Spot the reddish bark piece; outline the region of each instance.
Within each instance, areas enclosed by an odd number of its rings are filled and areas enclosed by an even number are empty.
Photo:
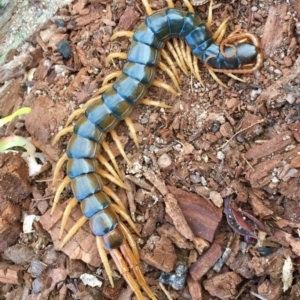
[[[248,151],[247,151],[245,155],[246,159],[250,160],[253,159],[258,159],[269,155],[274,153],[279,150],[280,150],[293,143],[293,140],[291,139],[292,135],[293,134],[289,131],[284,131],[271,139],[265,142],[261,145],[257,145],[252,148]]]
[[[191,276],[188,276],[187,279],[187,283],[188,287],[192,300],[201,300],[202,298],[202,291],[201,286],[198,282],[193,280]]]
[[[274,281],[266,280],[263,283],[258,286],[258,294],[266,299],[271,300],[277,300],[282,299],[282,284],[281,280]]]
[[[284,35],[286,29],[284,25],[284,19],[286,15],[288,6],[286,2],[281,4],[276,6],[270,6],[268,13],[268,18],[265,26],[264,31],[261,42],[264,53],[265,58],[269,57],[272,52],[281,45]]]
[[[15,265],[11,265],[1,262],[0,265],[0,282],[12,284],[20,284],[22,281],[22,276],[24,269],[23,267]]]
[[[190,269],[190,273],[193,279],[193,280],[197,281],[201,279],[206,273],[216,262],[221,256],[222,254],[222,249],[220,241],[215,241],[212,245],[203,255],[199,257],[197,261],[192,265]]]
[[[134,26],[138,20],[140,16],[139,14],[134,7],[128,5],[120,19],[118,26],[119,30],[132,30]]]
[[[151,236],[147,242],[146,246],[142,250],[140,254],[142,260],[158,269],[168,273],[174,270],[175,263],[177,259],[177,255],[176,255],[174,247],[170,239],[166,237]]]
[[[176,198],[171,194],[167,194],[164,199],[166,206],[166,213],[171,217],[174,224],[177,230],[185,237],[189,240],[193,240],[194,239],[194,235],[191,229],[187,223],[186,219],[178,203]]]
[[[237,294],[238,290],[237,289],[237,285],[241,284],[242,279],[239,275],[234,272],[228,272],[213,277],[210,279],[203,281],[204,288],[213,296],[217,297],[220,299],[234,299]]]
[[[300,2],[297,0],[290,0],[290,1],[292,5],[296,11],[297,12],[297,16],[300,16]]]
[[[222,210],[214,206],[207,200],[195,194],[191,193],[169,186],[167,187],[177,200],[179,205],[188,224],[192,230],[195,236],[200,237],[211,242],[213,241],[215,233],[220,222],[222,218]]]

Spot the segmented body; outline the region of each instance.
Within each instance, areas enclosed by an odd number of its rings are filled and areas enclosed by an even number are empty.
[[[160,60],[160,50],[164,47],[164,43],[171,38],[176,37],[183,39],[191,49],[193,54],[203,62],[207,61],[212,68],[217,69],[235,70],[254,61],[259,53],[255,45],[245,42],[239,44],[234,48],[226,47],[220,52],[220,46],[213,41],[212,36],[205,24],[197,15],[180,9],[167,8],[148,16],[142,24],[138,27],[133,36],[131,45],[128,51],[127,62],[122,69],[122,75],[117,78],[112,87],[105,91],[100,98],[87,107],[84,114],[77,121],[67,147],[66,153],[68,158],[67,167],[67,175],[70,179],[74,197],[80,202],[83,215],[89,219],[92,232],[97,236],[102,236],[104,245],[107,250],[115,249],[121,246],[125,238],[116,213],[111,207],[109,198],[103,191],[103,185],[101,177],[98,173],[99,165],[96,155],[101,151],[100,144],[104,141],[106,134],[114,128],[120,121],[129,116],[137,103],[143,98],[154,79],[157,65]]]

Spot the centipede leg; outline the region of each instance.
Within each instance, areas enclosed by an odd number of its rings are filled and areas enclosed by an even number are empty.
[[[146,11],[149,16],[153,14],[153,11],[151,7],[150,6],[149,2],[146,0],[142,0],[143,6],[144,6]]]
[[[103,241],[101,236],[96,236],[96,243],[98,251],[99,254],[109,280],[112,287],[114,287],[114,285],[111,268],[110,267],[107,256],[104,246]]]
[[[171,42],[169,40],[167,43],[166,41],[166,45],[168,49],[171,53],[173,57],[182,71],[183,71],[185,75],[188,75],[188,72],[184,65],[179,58],[177,53],[174,48]]]
[[[120,70],[118,71],[116,71],[108,75],[107,75],[103,81],[102,85],[104,86],[111,80],[121,75],[122,73],[122,71]]]
[[[132,120],[128,117],[127,116],[124,120],[132,136],[132,138],[137,148],[139,148],[139,145],[137,136],[136,131],[133,124]]]
[[[175,38],[172,39],[174,48],[177,53],[178,56],[181,62],[181,63],[186,70],[187,70],[187,65],[186,67],[185,61],[183,57],[184,56],[184,52],[180,51],[182,50],[179,44],[179,40]]]
[[[128,186],[127,188],[126,186],[119,178],[115,178],[115,177],[111,175],[107,172],[99,168],[97,171],[98,174],[104,178],[105,178],[119,186],[124,189],[128,190]]]
[[[105,62],[105,67],[108,67],[109,65],[109,63],[112,59],[117,58],[123,59],[127,59],[127,53],[121,52],[117,52],[115,53],[111,53],[106,57]]]
[[[112,257],[120,273],[124,278],[127,283],[138,299],[139,300],[144,300],[144,298],[141,292],[138,284],[135,279],[134,279],[130,273],[128,266],[121,253],[118,249],[112,249],[111,251],[110,249],[110,254]]]
[[[111,149],[107,142],[103,141],[101,144],[105,152],[106,152],[110,159],[114,167],[114,168],[118,174],[121,179],[121,174],[117,163],[115,158],[114,154],[113,154]]]
[[[126,242],[125,240],[120,247],[121,252],[125,258],[127,262],[132,269],[134,273],[138,283],[146,293],[152,300],[157,300],[156,296],[155,295],[150,288],[146,282],[139,265],[134,256],[130,248]]]
[[[57,192],[56,190],[55,196],[53,201],[53,205],[51,210],[50,215],[52,215],[59,200],[61,194],[64,189],[70,182],[70,178],[66,176],[63,180],[58,187]]]
[[[167,65],[162,62],[159,62],[158,65],[159,68],[163,71],[167,73],[172,80],[178,91],[179,92],[181,92],[180,85],[179,87],[179,82],[178,82],[176,77],[173,72],[169,69]]]
[[[57,133],[52,142],[51,145],[54,146],[62,136],[68,133],[71,133],[72,132],[74,127],[73,126],[70,126],[66,127]]]
[[[72,198],[68,203],[64,211],[61,223],[61,226],[59,235],[59,239],[61,239],[62,235],[68,219],[72,209],[78,204],[78,202],[76,198]]]
[[[126,161],[128,165],[131,165],[131,163],[126,154],[124,150],[120,140],[115,130],[111,130],[110,133],[112,138],[116,144],[120,152],[120,153]]]
[[[60,170],[63,165],[68,159],[67,155],[65,154],[63,154],[58,161],[55,168],[53,176],[53,183],[55,183],[57,179],[59,170]]]
[[[173,0],[166,0],[168,8],[169,7],[170,8],[174,8],[174,5]]]
[[[128,229],[125,225],[124,223],[120,222],[119,224],[124,235],[125,235],[126,239],[127,240],[134,255],[137,262],[139,263],[140,261],[139,253],[135,242],[132,236],[132,235]]]
[[[206,23],[206,27],[210,30],[211,28],[213,16],[212,8],[213,6],[213,0],[211,0],[209,6],[208,14],[208,18]]]
[[[103,192],[107,194],[110,198],[112,198],[119,207],[124,211],[126,211],[126,209],[120,198],[108,187],[107,186],[103,186],[102,188]]]
[[[168,54],[163,48],[160,52],[162,57],[165,59],[172,71],[172,72],[176,78],[179,83],[180,81],[180,80],[176,69],[172,60]]]
[[[195,72],[195,76],[202,86],[203,87],[205,87],[205,85],[201,78],[200,73],[199,67],[198,62],[199,64],[198,58],[195,56],[193,56],[193,64]]]
[[[105,158],[105,157],[100,154],[96,154],[98,155],[96,156],[98,161],[112,174],[115,178],[121,181],[120,177],[119,176],[115,170],[109,163]]]
[[[66,244],[76,233],[88,220],[89,219],[84,216],[82,216],[72,227],[68,232],[66,236],[65,236],[63,240],[60,244],[58,248],[59,252]]]
[[[225,88],[228,88],[217,76],[213,70],[208,66],[207,68],[209,72],[209,73],[212,77],[217,83]]]
[[[221,42],[224,37],[226,31],[227,25],[228,27],[228,22],[230,19],[230,17],[227,17],[221,24],[213,35],[212,39],[217,43],[221,43]]]
[[[178,93],[169,85],[163,82],[157,80],[153,80],[152,85],[157,87],[162,88],[175,95],[178,96],[181,94],[179,93]]]
[[[150,106],[154,106],[164,108],[170,108],[172,107],[162,102],[151,100],[153,99],[147,98],[145,98],[141,100],[140,99],[139,104],[141,104]]]
[[[115,33],[111,36],[110,41],[111,39],[111,41],[117,38],[121,37],[125,37],[132,38],[134,33],[135,32],[129,31],[119,31]]]

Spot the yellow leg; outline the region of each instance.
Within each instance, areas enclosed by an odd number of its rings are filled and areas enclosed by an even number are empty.
[[[225,19],[221,24],[213,35],[213,37],[212,37],[215,42],[219,44],[220,42],[221,44],[221,42],[224,37],[228,24],[228,23],[230,19],[230,17],[229,17]]]
[[[63,234],[64,229],[66,225],[67,221],[72,209],[78,204],[78,202],[76,198],[72,198],[68,203],[64,211],[62,219],[60,231],[59,238],[60,240]]]
[[[112,87],[113,83],[109,83],[111,84],[102,85],[101,89],[100,87],[99,90],[93,95],[93,99],[92,97],[89,101],[88,100],[84,106],[85,108],[89,105],[95,101],[99,99],[99,95],[103,94],[105,91]]]
[[[241,82],[245,82],[246,81],[242,79],[237,76],[233,75],[235,74],[230,73],[226,73],[226,75],[236,80]]]
[[[107,186],[103,186],[102,188],[103,192],[107,194],[109,197],[113,199],[120,208],[122,208],[122,210],[126,211],[126,209],[120,198],[109,188]]]
[[[133,254],[130,248],[126,242],[125,240],[120,247],[120,249],[122,254],[125,258],[127,262],[132,269],[134,273],[138,283],[146,293],[149,297],[149,298],[153,300],[157,300],[156,296],[155,295],[151,290],[146,281],[141,271],[140,267]]]
[[[128,242],[134,255],[137,262],[139,263],[140,261],[139,253],[135,242],[130,232],[127,227],[126,227],[124,223],[120,222],[119,224],[124,235],[125,235],[126,239]],[[129,216],[127,215],[130,220],[131,220]],[[131,222],[133,223],[132,220]]]
[[[104,266],[105,270],[110,282],[111,286],[114,287],[113,276],[112,278],[112,273],[108,260],[105,250],[102,238],[101,236],[96,236],[96,243],[99,255]]]
[[[118,174],[121,179],[121,174],[117,163],[115,158],[114,154],[113,154],[111,149],[107,142],[103,141],[101,144],[105,152],[106,152],[110,159],[114,167],[114,168]]]
[[[195,72],[195,76],[202,86],[203,87],[205,87],[205,85],[201,78],[200,74],[199,65],[199,61],[197,57],[195,56],[193,56],[193,65]]]
[[[174,48],[171,42],[169,41],[165,43],[167,44],[166,45],[168,49],[171,53],[173,57],[182,71],[183,71],[185,75],[188,75],[188,71],[183,67],[186,65],[183,65],[178,56],[177,53]]]
[[[69,117],[67,121],[65,126],[67,126],[76,118],[85,112],[85,108],[81,108],[76,110],[69,116]]]
[[[138,284],[134,278],[132,276],[126,262],[125,261],[121,253],[118,249],[112,249],[111,251],[110,249],[110,254],[114,261],[120,273],[121,274],[136,296],[138,300],[144,300],[144,298],[141,292]]]
[[[172,80],[174,84],[178,90],[180,93],[181,91],[181,90],[179,86],[179,82],[178,82],[176,77],[173,72],[169,69],[167,65],[162,62],[159,62],[158,65],[159,68],[163,71],[167,73]]]
[[[121,75],[122,73],[122,71],[120,70],[115,72],[114,72],[106,76],[102,84],[103,86],[107,85],[108,82],[113,79]]]
[[[54,146],[62,136],[68,133],[71,133],[72,132],[74,127],[73,126],[70,126],[66,127],[57,133],[53,140],[51,145]]]
[[[125,37],[132,38],[132,37],[134,33],[135,32],[129,31],[119,31],[115,33],[111,36],[110,41],[111,39],[111,41],[117,38],[121,37]]]
[[[170,108],[172,107],[162,102],[152,100],[149,98],[145,98],[141,100],[140,99],[139,104],[142,104],[150,106],[154,106],[164,108]]]
[[[208,14],[208,18],[206,24],[207,29],[209,30],[211,29],[212,21],[212,12],[213,0],[210,1],[210,2]]]
[[[194,13],[195,13],[195,11],[193,7],[189,1],[187,0],[183,0],[184,3],[187,7],[189,12]]]
[[[207,68],[210,74],[217,83],[225,88],[228,88],[217,76],[213,70],[208,66]]]
[[[99,169],[97,169],[97,173],[104,178],[105,178],[117,185],[124,189],[128,190],[128,186],[127,188],[126,186],[120,179],[116,178],[115,177],[111,175],[107,172],[103,170],[102,171],[99,167]]]
[[[126,117],[124,120],[126,124],[128,127],[133,139],[135,144],[138,149],[139,147],[139,145],[137,136],[136,131],[134,125],[132,121],[129,117]]]
[[[152,83],[153,86],[160,88],[162,88],[173,94],[177,96],[180,96],[180,93],[177,93],[172,87],[165,83],[157,80],[154,80]]]
[[[64,163],[64,162],[68,160],[68,158],[66,154],[67,153],[63,154],[56,164],[53,176],[53,182],[54,184],[57,179],[58,173]]]
[[[73,226],[68,232],[67,234],[63,240],[60,244],[58,250],[60,251],[66,244],[76,233],[88,220],[89,219],[84,216],[82,216]]]
[[[71,182],[70,178],[66,176],[60,184],[55,194],[55,195],[54,199],[53,204],[50,215],[52,215],[59,200],[61,194],[65,187]]]
[[[181,50],[179,40],[176,38],[174,38],[172,39],[174,48],[177,53],[178,56],[180,61],[181,61],[181,63],[185,70],[187,70],[187,65],[186,67],[185,61],[183,57],[184,53]]]
[[[120,152],[120,153],[126,161],[128,165],[131,165],[131,163],[126,154],[124,150],[120,140],[115,130],[111,130],[113,131],[110,131],[111,136],[114,141],[116,144]]]
[[[98,161],[104,166],[105,166],[106,169],[117,179],[121,181],[120,177],[119,176],[116,172],[115,170],[109,163],[101,154],[97,154],[97,156],[96,156]]]
[[[127,59],[127,53],[119,52],[115,52],[117,53],[111,53],[106,57],[105,62],[105,67],[109,67],[109,63],[112,59],[117,58],[123,59]]]
[[[180,81],[180,80],[175,66],[172,60],[168,54],[163,48],[160,52],[162,57],[164,58],[170,67],[172,71],[172,72],[176,78],[179,83]]]
[[[153,11],[149,4],[147,0],[142,0],[143,6],[144,6],[146,11],[149,16],[153,14]]]
[[[174,8],[174,5],[173,0],[166,0],[167,4],[169,8]]]

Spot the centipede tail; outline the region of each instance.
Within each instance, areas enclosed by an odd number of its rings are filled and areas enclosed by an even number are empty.
[[[210,31],[205,23],[194,13],[170,7],[152,14],[139,26],[133,34],[124,31],[124,35],[132,37],[132,42],[127,55],[119,55],[127,60],[121,72],[115,72],[105,81],[105,85],[96,96],[90,100],[88,104],[78,112],[71,115],[69,122],[78,117],[74,127],[68,127],[65,132],[73,131],[66,150],[66,154],[58,163],[59,168],[67,159],[67,176],[56,195],[53,210],[63,187],[70,182],[74,197],[69,204],[64,219],[64,224],[76,200],[80,203],[83,216],[71,230],[72,234],[88,219],[92,232],[97,238],[97,246],[110,281],[113,285],[111,272],[106,255],[106,251],[111,255],[121,273],[139,300],[143,299],[140,287],[152,300],[157,299],[147,284],[139,266],[139,260],[136,246],[130,233],[119,219],[118,214],[124,219],[129,221],[125,208],[114,193],[107,187],[103,185],[101,165],[106,165],[111,175],[118,183],[120,173],[114,160],[115,171],[100,154],[103,147],[113,161],[112,155],[105,141],[107,133],[112,132],[117,124],[122,120],[127,119],[127,124],[133,128],[128,118],[135,106],[141,102],[150,104],[151,100],[142,100],[151,84],[160,85],[155,79],[157,66],[167,70],[167,65],[161,64],[161,52],[166,42],[173,38],[178,38],[184,41],[191,50],[192,54],[213,71],[244,73],[249,69],[243,69],[244,65],[255,64],[255,70],[260,66],[261,60],[258,41],[250,35],[244,35],[250,42],[239,42],[235,45],[226,45],[229,42],[242,40],[236,37],[232,37],[223,44],[215,43]],[[185,67],[185,63],[193,68],[196,61],[191,58],[183,58],[182,50],[177,49],[173,52],[179,57],[179,62]],[[180,78],[170,70],[171,76],[174,82],[178,83]],[[63,241],[60,248],[67,242],[71,235],[70,233]],[[115,82],[111,85],[107,82],[117,76]],[[152,13],[151,8],[146,4],[147,13]],[[137,232],[133,223],[129,222],[130,226]],[[134,273],[135,279],[130,272],[130,267]],[[184,49],[182,41],[179,48]],[[111,204],[111,197],[116,203]],[[172,6],[172,1],[167,2]]]

